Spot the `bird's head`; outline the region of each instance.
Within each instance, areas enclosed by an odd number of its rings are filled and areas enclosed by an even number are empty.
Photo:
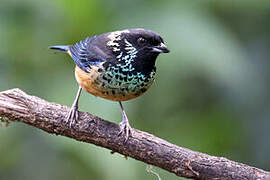
[[[106,45],[110,47],[114,54],[120,55],[122,52],[122,56],[128,55],[133,56],[139,57],[145,60],[150,57],[155,57],[154,60],[155,60],[158,54],[163,53],[168,53],[169,49],[165,46],[164,42],[160,35],[152,31],[140,28],[135,28],[137,29],[129,29],[112,32],[108,33],[107,35],[108,41]]]
[[[138,52],[151,53],[156,54],[163,53],[167,53],[170,51],[169,50],[165,45],[163,40],[160,35],[152,31],[143,29],[141,28],[137,28],[135,29],[131,29],[127,30],[122,34],[122,38],[125,43],[125,46],[129,46],[129,44],[125,41],[128,41]]]
[[[100,47],[104,47],[103,49],[107,57],[112,60],[103,65],[106,66],[112,64],[119,66],[126,70],[128,69],[131,72],[140,72],[146,75],[150,75],[155,69],[155,64],[157,56],[161,53],[168,53],[169,49],[165,45],[163,40],[160,35],[152,31],[140,28],[134,29],[128,29],[106,33],[99,36],[96,39]]]

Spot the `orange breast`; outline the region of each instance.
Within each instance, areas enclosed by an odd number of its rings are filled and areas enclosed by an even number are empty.
[[[82,70],[77,66],[76,65],[75,72],[75,76],[78,83],[85,91],[93,95],[107,99],[114,101],[124,101],[135,98],[139,96],[144,93],[144,91],[140,93],[112,93],[112,90],[110,89],[102,88],[97,82],[98,77],[99,79],[100,73],[101,72],[98,72],[99,67],[91,67],[91,69],[89,73],[86,72]]]

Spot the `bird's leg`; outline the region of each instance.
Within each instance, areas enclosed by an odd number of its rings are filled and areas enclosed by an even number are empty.
[[[78,89],[76,97],[74,102],[66,118],[66,122],[69,123],[69,127],[71,128],[71,127],[74,122],[78,120],[78,103],[82,88],[79,85],[79,89]]]
[[[126,114],[121,102],[119,101],[120,106],[122,114],[122,122],[118,125],[120,126],[120,130],[119,135],[122,134],[126,135],[125,136],[125,140],[126,142],[130,134],[132,137],[132,129],[130,125]]]

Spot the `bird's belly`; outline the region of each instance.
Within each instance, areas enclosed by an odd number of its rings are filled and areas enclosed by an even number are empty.
[[[89,73],[86,72],[82,70],[77,66],[76,65],[75,72],[75,76],[77,81],[82,88],[87,92],[93,95],[114,101],[124,101],[135,98],[141,95],[151,86],[152,82],[153,81],[150,81],[146,83],[140,84],[130,84],[125,82],[121,83],[121,82],[114,83],[114,79],[113,78],[109,80],[108,79],[104,80],[102,72],[98,72],[99,67],[92,67]]]

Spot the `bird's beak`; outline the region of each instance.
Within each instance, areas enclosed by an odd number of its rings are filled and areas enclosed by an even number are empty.
[[[164,43],[160,43],[160,45],[152,47],[152,48],[151,52],[162,53],[169,53],[170,51]]]

